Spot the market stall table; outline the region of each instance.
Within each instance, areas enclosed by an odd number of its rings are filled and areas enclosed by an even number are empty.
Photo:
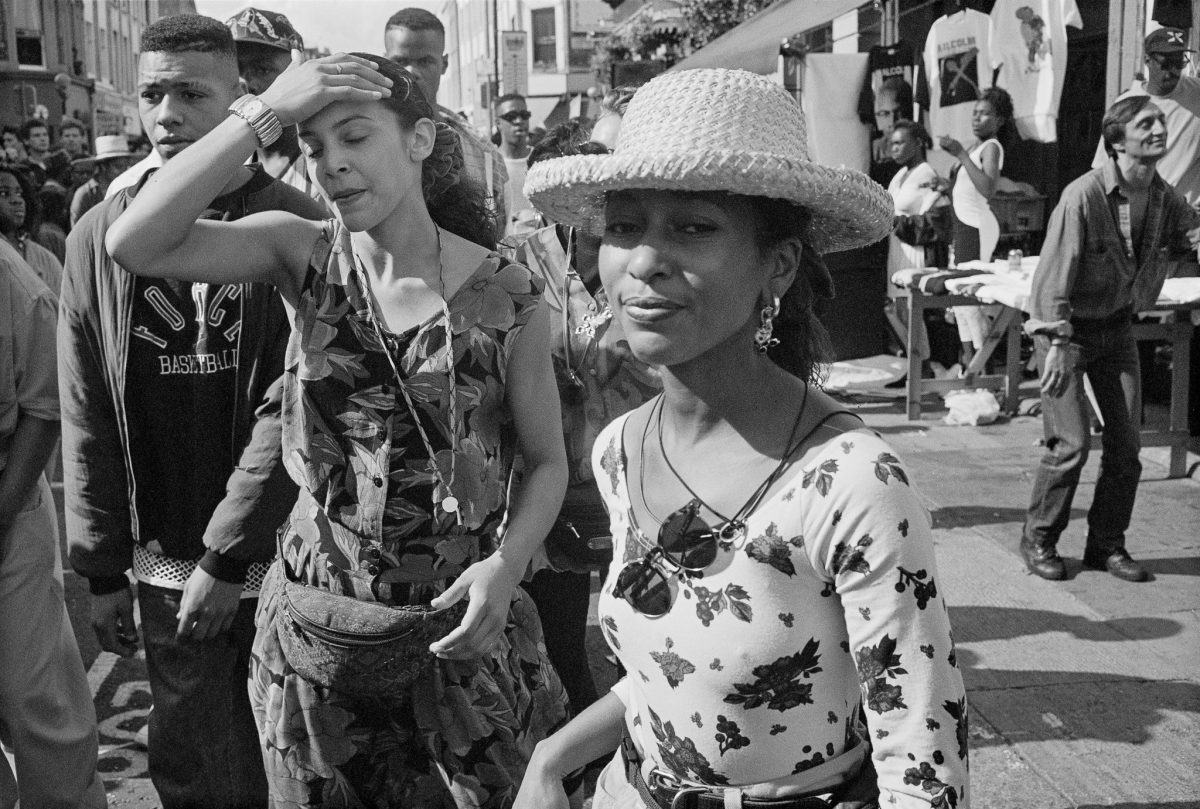
[[[969,262],[952,271],[930,269],[901,271],[893,275],[890,295],[908,310],[908,345],[912,345],[926,309],[943,309],[953,306],[995,306],[997,313],[983,344],[959,379],[921,379],[920,359],[910,351],[906,393],[908,419],[919,420],[922,395],[974,388],[1002,390],[1004,411],[1015,413],[1022,370],[1019,349],[1023,313],[1028,311],[1032,274],[1036,268],[1037,256],[1023,258],[1020,269],[1010,268],[1007,262]],[[1143,447],[1170,447],[1169,477],[1182,477],[1185,473],[1188,432],[1188,407],[1192,313],[1200,310],[1200,278],[1168,279],[1154,308],[1140,314],[1146,318],[1132,327],[1136,340],[1169,340],[1173,353],[1170,413],[1166,429],[1142,430]],[[1003,374],[985,374],[986,364],[1002,341],[1007,345]],[[1093,447],[1099,446],[1099,436],[1093,436]]]

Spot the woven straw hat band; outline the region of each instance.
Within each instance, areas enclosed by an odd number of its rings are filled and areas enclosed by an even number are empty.
[[[802,109],[783,88],[747,71],[698,70],[692,82],[661,80],[647,84],[634,94],[619,132],[616,149],[623,154],[697,154],[716,152],[789,156],[801,161],[808,161],[808,138]]]

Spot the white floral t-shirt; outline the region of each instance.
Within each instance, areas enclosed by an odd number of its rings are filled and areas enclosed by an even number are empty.
[[[613,423],[598,437],[593,454],[596,481],[610,511],[616,558],[600,594],[599,615],[603,633],[629,674],[613,688],[625,704],[627,728],[642,752],[660,768],[684,780],[714,786],[741,786],[783,779],[861,755],[860,743],[869,742],[884,807],[968,807],[967,704],[944,603],[939,592],[929,518],[897,457],[882,439],[866,430],[842,433],[789,470],[749,518],[744,536],[720,543],[716,560],[698,576],[674,575],[674,599],[667,614],[654,619],[637,612],[613,588],[624,565],[641,559],[656,539],[634,536],[622,438],[626,415]],[[868,728],[860,726],[860,706],[865,706]]]

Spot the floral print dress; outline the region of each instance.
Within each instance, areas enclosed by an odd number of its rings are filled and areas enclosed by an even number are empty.
[[[439,315],[400,335],[376,330],[364,277],[354,260],[348,231],[330,221],[317,244],[296,313],[286,361],[283,438],[285,463],[301,490],[297,503],[280,534],[282,553],[264,583],[250,673],[250,694],[260,733],[272,803],[276,807],[505,807],[512,803],[533,747],[566,720],[566,696],[546,657],[538,616],[517,587],[502,641],[496,652],[477,661],[435,661],[432,675],[407,693],[354,697],[311,685],[292,670],[282,653],[272,622],[278,605],[273,584],[286,568],[291,578],[356,599],[392,604],[426,602],[446,588],[447,580],[493,551],[506,504],[505,491],[515,438],[504,402],[505,369],[512,344],[540,302],[541,284],[524,268],[491,254],[449,299],[456,421],[452,425],[445,318]],[[385,351],[391,351],[436,456],[441,474],[459,502],[462,522],[432,505],[447,496],[429,470],[429,455],[406,405]]]
[[[671,576],[674,598],[668,613],[655,619],[641,614],[613,590],[623,565],[642,559],[655,540],[658,525],[637,527],[632,520],[622,433],[627,415],[602,432],[593,453],[596,476],[612,516],[616,560],[602,589],[598,608],[602,632],[629,674],[613,688],[626,706],[626,727],[636,745],[652,764],[682,781],[722,788],[774,782],[802,790],[824,789],[853,777],[869,744],[884,807],[966,808],[969,776],[965,692],[955,656],[946,608],[939,592],[928,514],[911,488],[906,470],[884,441],[865,431],[847,432],[817,448],[787,472],[748,519],[745,536],[720,542],[716,560],[697,576]]]

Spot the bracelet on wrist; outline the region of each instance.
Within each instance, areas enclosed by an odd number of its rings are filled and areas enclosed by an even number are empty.
[[[234,101],[228,108],[230,112],[246,121],[253,130],[261,146],[265,147],[273,143],[281,136],[283,129],[281,122],[273,109],[262,101],[258,96],[251,94],[246,94]]]

